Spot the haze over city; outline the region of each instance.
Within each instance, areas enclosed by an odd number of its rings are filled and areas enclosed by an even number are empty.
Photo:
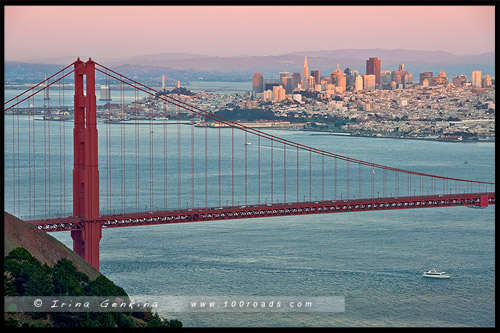
[[[344,49],[368,49],[373,48],[442,51],[458,55],[477,55],[495,50],[495,6],[489,6],[25,6],[5,5],[5,61],[30,61],[68,56],[90,56],[96,59],[113,59],[148,54],[178,52],[217,56],[235,56],[244,55],[267,56],[293,52]],[[36,31],[35,27],[43,27],[43,38]]]

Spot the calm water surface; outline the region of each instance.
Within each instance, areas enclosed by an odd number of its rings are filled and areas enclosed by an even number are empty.
[[[110,229],[102,231],[100,271],[132,295],[193,296],[345,296],[345,312],[337,313],[168,313],[163,315],[179,319],[188,326],[495,326],[495,205],[484,209],[442,208],[265,218]],[[494,143],[458,143],[313,135],[303,132],[272,131],[274,135],[339,154],[394,167],[444,176],[490,181],[494,181]],[[5,191],[12,191],[12,158],[9,150],[12,145],[12,117],[5,116]],[[433,268],[451,273],[451,279],[439,280],[421,278],[421,270]],[[51,234],[72,249],[70,234],[65,232]],[[101,175],[106,174],[106,161],[103,157],[100,161]],[[59,150],[53,149],[53,163],[58,163]],[[101,199],[101,207],[109,210],[110,201]],[[70,178],[72,159],[68,151],[68,173]],[[99,134],[107,133],[105,125],[99,124]],[[68,135],[70,141],[72,123],[66,123]],[[12,206],[12,201],[5,200],[6,207]],[[203,192],[196,201],[203,201]],[[218,137],[215,130],[209,136]],[[101,196],[105,190],[101,181]],[[102,137],[99,144],[106,145]]]

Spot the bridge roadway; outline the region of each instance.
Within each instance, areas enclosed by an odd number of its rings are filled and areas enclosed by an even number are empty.
[[[365,211],[374,211],[404,209],[463,206],[468,206],[476,208],[480,208],[495,204],[495,192],[486,192],[482,193],[448,194],[442,195],[410,196],[324,201],[265,204],[255,205],[226,206],[222,207],[185,209],[104,215],[92,221],[100,224],[102,228],[109,228],[179,223],[264,217],[303,215],[311,214]],[[92,222],[74,217],[29,220],[41,230],[48,232],[82,230],[82,222]]]

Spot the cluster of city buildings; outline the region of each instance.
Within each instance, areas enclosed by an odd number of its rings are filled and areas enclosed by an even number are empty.
[[[262,109],[271,111],[284,122],[255,123],[256,127],[297,128],[298,124],[303,128],[308,128],[307,124],[302,124],[304,117],[315,122],[314,130],[335,131],[341,130],[350,134],[415,138],[440,138],[462,140],[495,140],[495,91],[494,80],[488,75],[483,77],[480,71],[472,71],[472,80],[468,81],[466,75],[457,75],[450,82],[443,71],[436,76],[431,72],[420,73],[420,83],[413,84],[413,77],[402,64],[394,71],[381,71],[380,60],[372,57],[366,61],[366,74],[359,74],[358,70],[348,69],[340,70],[339,66],[327,77],[322,77],[319,70],[309,70],[306,57],[303,74],[281,72],[279,82],[265,82],[261,73],[255,73],[253,80],[253,89],[247,93],[217,94],[202,92],[191,95],[176,95],[177,99],[211,113],[223,110],[248,109]],[[186,117],[191,117],[188,112],[157,98],[147,98],[130,105],[130,110],[124,110],[128,117],[151,119],[152,114],[156,118],[177,117],[179,112],[184,112]],[[339,118],[349,120],[340,128],[329,128],[327,118]],[[199,117],[195,121],[202,123],[207,120]],[[124,120],[118,112],[114,119]]]
[[[254,73],[252,81],[252,89],[258,98],[280,102],[290,96],[297,99],[301,91],[312,91],[321,93],[326,97],[330,97],[348,90],[356,91],[381,89],[388,90],[393,90],[407,88],[413,86],[413,75],[404,69],[404,64],[400,64],[397,70],[381,70],[381,60],[375,57],[366,60],[366,73],[361,75],[357,69],[346,68],[343,72],[337,63],[337,68],[327,77],[321,77],[321,71],[316,69],[309,71],[306,57],[305,56],[303,73],[296,72],[291,74],[287,72],[279,72],[279,82],[271,81],[264,81],[262,73]],[[441,72],[435,77],[432,72],[420,73],[420,85],[424,87],[446,85],[451,83],[455,86],[469,85],[475,88],[488,88],[492,86],[492,78],[488,75],[482,77],[482,71],[472,71],[472,80],[468,83],[466,75],[459,75],[453,78],[450,83],[445,72]]]

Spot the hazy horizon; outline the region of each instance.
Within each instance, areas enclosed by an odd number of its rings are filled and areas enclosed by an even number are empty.
[[[5,8],[4,55],[6,61],[37,61],[77,55],[103,59],[122,59],[136,56],[175,53],[228,57],[247,56],[273,56],[291,53],[351,49],[389,49],[442,51],[457,55],[478,55],[495,51],[495,6],[23,6],[9,5]],[[43,36],[33,28],[43,28]]]

